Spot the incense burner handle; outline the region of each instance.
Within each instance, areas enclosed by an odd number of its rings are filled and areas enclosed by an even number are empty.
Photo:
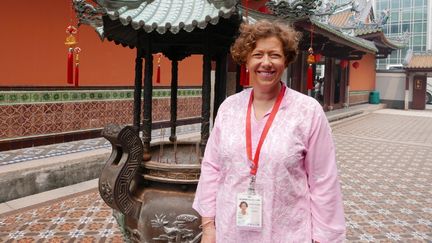
[[[102,132],[102,136],[112,143],[112,152],[103,169],[99,179],[99,191],[102,198],[108,206],[136,219],[140,218],[139,217],[142,202],[137,200],[137,198],[131,190],[132,183],[139,178],[137,175],[138,169],[143,157],[143,146],[140,138],[132,126],[122,126],[110,124],[106,126]]]

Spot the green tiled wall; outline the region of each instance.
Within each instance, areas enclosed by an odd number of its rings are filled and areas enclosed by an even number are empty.
[[[368,94],[372,91],[366,90],[364,91],[350,91],[349,94],[352,95],[363,95]]]
[[[133,90],[80,90],[76,91],[62,90],[60,91],[0,91],[0,105],[22,104],[31,103],[44,103],[67,102],[81,102],[99,100],[126,100],[133,99]],[[179,89],[177,93],[178,97],[188,97],[201,96],[202,90],[199,88],[195,88],[191,89]],[[169,98],[172,92],[168,89],[153,89],[153,98]]]

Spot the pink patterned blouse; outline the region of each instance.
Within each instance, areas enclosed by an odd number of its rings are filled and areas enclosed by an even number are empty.
[[[245,136],[246,114],[251,88],[227,98],[220,107],[214,126],[207,144],[202,164],[201,175],[193,205],[194,209],[203,217],[215,217],[216,225],[216,242],[227,243],[231,242],[264,243],[291,242],[310,243],[312,239],[321,242],[342,242],[345,238],[345,225],[343,207],[335,157],[335,150],[330,127],[320,104],[311,98],[291,89],[287,88],[279,110],[264,142],[261,151],[258,171],[256,177],[256,192],[263,197],[263,227],[261,231],[245,231],[236,227],[236,194],[247,191],[250,179],[250,167],[247,158]],[[270,111],[260,120],[256,120],[252,109],[251,121],[252,135],[252,154],[254,154],[259,138],[267,120]]]

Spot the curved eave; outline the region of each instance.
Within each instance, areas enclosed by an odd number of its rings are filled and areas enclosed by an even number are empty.
[[[376,42],[382,46],[388,48],[388,49],[397,50],[406,47],[406,44],[404,43],[397,43],[388,39],[382,31],[377,31],[377,32],[359,35],[358,37]]]
[[[387,36],[386,38],[382,32],[382,42],[387,46],[392,48],[396,50],[397,49],[402,49],[406,47],[407,45],[408,44],[402,43],[397,43],[388,39]]]
[[[332,39],[334,40],[332,41],[339,42],[343,42],[342,44],[346,45],[358,50],[364,51],[368,53],[372,53],[374,54],[378,52],[378,50],[376,46],[375,46],[373,42],[360,38],[342,33],[342,32],[318,21],[319,20],[310,19],[310,22],[325,32],[327,32],[327,34],[332,35],[337,38]]]

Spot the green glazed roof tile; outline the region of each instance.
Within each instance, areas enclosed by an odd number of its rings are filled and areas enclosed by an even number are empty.
[[[174,34],[178,33],[182,29],[188,32],[192,31],[196,28],[205,29],[208,24],[217,24],[220,18],[230,18],[236,11],[237,0],[216,0],[212,1],[206,0],[162,0],[144,1],[140,0],[132,1],[120,1],[116,2],[111,0],[98,0],[97,2],[106,14],[112,20],[119,20],[124,26],[131,25],[134,30],[143,29],[149,33],[155,30],[160,34],[170,32]],[[95,23],[89,23],[103,39],[104,33],[103,27],[99,26]]]

